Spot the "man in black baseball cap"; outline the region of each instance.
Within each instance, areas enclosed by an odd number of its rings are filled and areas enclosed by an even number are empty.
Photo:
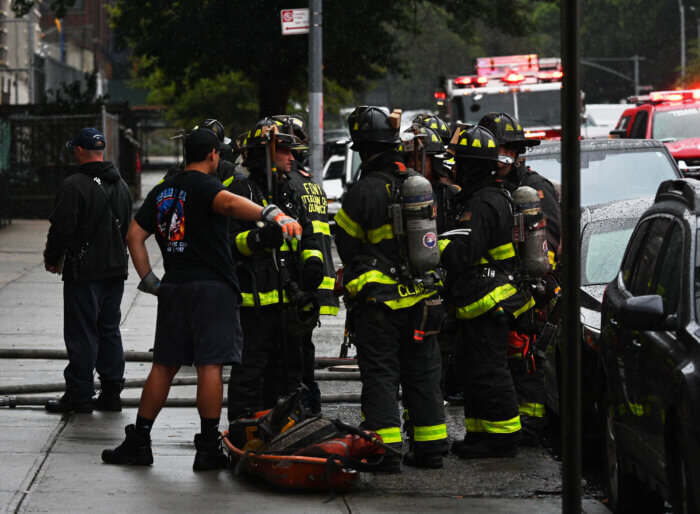
[[[66,143],[66,148],[72,148],[79,147],[88,150],[98,150],[103,151],[105,148],[105,139],[102,133],[94,127],[85,127],[80,130],[74,138]]]

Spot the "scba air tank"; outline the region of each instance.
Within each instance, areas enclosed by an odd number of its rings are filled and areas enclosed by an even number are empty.
[[[406,179],[401,186],[401,194],[403,201],[403,214],[408,257],[414,273],[423,273],[433,270],[439,264],[440,256],[438,245],[437,231],[435,215],[435,205],[432,187],[427,179],[419,175],[414,175]]]
[[[522,186],[515,190],[512,196],[515,204],[516,220],[514,231],[514,241],[518,246],[518,251],[525,273],[531,278],[541,277],[550,270],[546,232],[546,220],[543,215],[540,199],[537,190],[527,186]]]

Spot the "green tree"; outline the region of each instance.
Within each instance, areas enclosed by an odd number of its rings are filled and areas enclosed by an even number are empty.
[[[111,9],[111,22],[123,45],[128,45],[143,64],[138,70],[141,77],[157,76],[157,83],[169,89],[168,95],[185,100],[184,92],[198,88],[199,81],[224,73],[240,72],[255,85],[259,115],[277,114],[286,110],[292,93],[302,95],[307,81],[308,39],[303,36],[282,36],[280,30],[280,8],[306,7],[309,2],[296,0],[269,0],[262,2],[235,0],[179,0],[171,2],[151,0],[117,0]],[[417,0],[354,1],[326,0],[324,4],[324,75],[338,91],[359,90],[369,81],[403,70],[408,60],[408,48],[402,46],[395,32],[415,30],[413,12],[424,2]],[[452,28],[459,28],[464,35],[472,30],[476,20],[500,25],[510,33],[521,33],[529,29],[528,3],[524,0],[433,0],[432,4],[442,6]]]

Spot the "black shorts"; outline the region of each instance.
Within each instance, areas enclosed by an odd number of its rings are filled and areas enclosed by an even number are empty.
[[[158,307],[153,362],[170,366],[223,364],[240,363],[243,339],[239,316],[239,297],[228,283],[219,281],[210,280],[179,283],[162,283],[158,298]]]

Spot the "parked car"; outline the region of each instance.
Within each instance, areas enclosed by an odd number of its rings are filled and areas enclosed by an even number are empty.
[[[587,104],[585,107],[585,113],[582,117],[581,132],[582,137],[588,139],[608,139],[611,131],[615,126],[622,113],[629,105],[627,104]]]
[[[644,213],[634,229],[617,275],[608,286],[603,301],[600,346],[607,388],[604,396],[607,481],[612,508],[617,512],[663,512],[663,498],[670,499],[674,512],[699,512],[700,505],[700,277],[697,273],[700,265],[700,182],[692,179],[667,180],[660,185],[653,205]]]
[[[604,289],[617,272],[630,235],[639,217],[653,202],[653,196],[642,199],[617,201],[605,204],[583,207],[581,214],[581,259],[580,318],[582,339],[580,343],[582,347],[581,357],[583,432],[585,436],[598,437],[604,417],[600,410],[600,394],[604,387],[600,363],[599,344],[601,307]],[[561,368],[562,340],[556,336],[545,349],[544,378],[547,408],[559,416],[562,383]]]
[[[347,189],[358,177],[361,162],[359,153],[353,151],[350,147],[350,141],[346,139],[335,142],[338,147],[325,163],[323,170],[323,187],[328,200],[328,215],[332,230],[334,226],[333,218],[340,208],[342,204],[342,199]]]
[[[633,140],[629,139],[609,140],[590,140],[580,141],[581,157],[581,206],[592,205],[627,199],[632,199],[653,196],[661,182],[681,176],[676,164],[663,143],[655,140]],[[545,141],[541,145],[534,147],[525,154],[527,165],[550,180],[561,183],[561,143],[557,141]]]

